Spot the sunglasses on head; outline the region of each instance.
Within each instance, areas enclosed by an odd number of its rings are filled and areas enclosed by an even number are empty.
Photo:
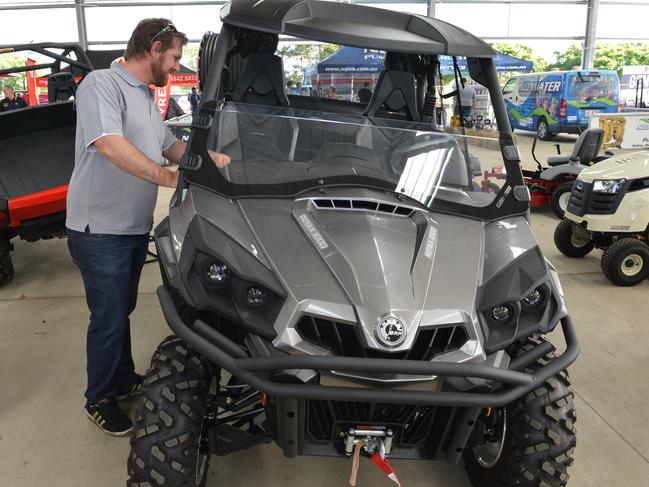
[[[170,34],[174,34],[178,32],[178,31],[175,26],[171,23],[170,23],[152,37],[150,42],[152,45],[154,41],[160,36],[166,33]]]

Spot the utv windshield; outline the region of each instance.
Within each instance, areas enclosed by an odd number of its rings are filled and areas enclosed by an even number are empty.
[[[497,131],[486,131],[484,136],[476,137],[432,131],[431,125],[384,119],[357,118],[347,115],[243,104],[230,102],[210,112],[210,128],[194,130],[192,146],[195,167],[190,167],[185,176],[190,182],[216,191],[228,197],[250,197],[293,196],[311,190],[323,191],[332,186],[360,186],[396,192],[428,208],[492,220],[508,212],[503,202],[511,191],[510,186],[500,191],[507,183],[507,174],[503,165]],[[224,169],[217,169],[202,148],[224,153],[231,157],[231,164]],[[490,207],[489,215],[484,211]]]

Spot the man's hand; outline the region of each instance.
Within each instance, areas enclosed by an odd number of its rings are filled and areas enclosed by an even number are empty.
[[[216,167],[220,169],[225,167],[231,163],[231,159],[228,155],[210,150],[208,148],[208,153],[216,166]]]

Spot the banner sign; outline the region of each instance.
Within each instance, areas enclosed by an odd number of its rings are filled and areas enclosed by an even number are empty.
[[[590,128],[597,127],[604,129],[603,149],[617,148],[626,149],[636,149],[649,148],[649,111],[645,112],[620,114],[603,114],[599,116],[595,116],[590,119]]]

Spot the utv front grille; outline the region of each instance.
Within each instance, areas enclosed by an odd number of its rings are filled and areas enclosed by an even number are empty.
[[[334,401],[321,401],[313,400],[307,402],[306,435],[309,440],[316,442],[330,442],[340,438],[340,434],[360,425],[367,426],[384,426],[394,431],[396,446],[407,447],[421,446],[429,435],[433,422],[445,408],[387,404]]]
[[[605,215],[615,213],[621,201],[626,189],[625,187],[619,193],[613,194],[597,193],[593,191],[593,184],[583,182],[578,180],[573,187],[567,209],[571,213],[580,216],[587,214],[600,214]]]
[[[361,342],[357,333],[357,325],[341,323],[311,316],[303,316],[296,328],[301,337],[306,341],[329,350],[335,355],[340,356],[371,358],[385,358],[429,361],[441,354],[461,348],[468,339],[468,335],[463,325],[453,325],[419,330],[411,349],[407,351],[395,352],[389,352],[366,348]]]
[[[319,209],[332,210],[365,211],[408,217],[416,210],[411,207],[391,204],[371,199],[329,198],[315,198],[310,201]]]

